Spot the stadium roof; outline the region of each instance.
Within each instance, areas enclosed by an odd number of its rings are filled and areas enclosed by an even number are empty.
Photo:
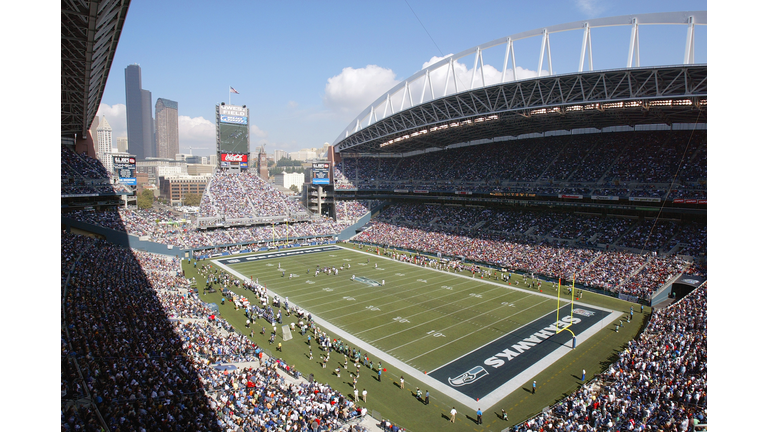
[[[707,13],[703,12],[664,13],[614,17],[564,24],[525,32],[492,41],[447,57],[426,67],[386,92],[358,115],[334,142],[335,150],[342,153],[399,153],[443,147],[454,144],[552,131],[649,124],[706,123],[707,65],[694,62],[695,26],[707,24]],[[680,46],[683,57],[678,65],[639,66],[639,33],[642,25],[687,25],[687,36]],[[631,28],[626,68],[594,71],[592,65],[591,31],[596,27],[627,26]],[[546,70],[553,70],[549,40],[549,34],[569,31],[582,39],[579,64],[570,72],[550,75]],[[516,76],[514,41],[541,36],[537,76],[525,79]],[[494,47],[503,47],[503,66],[496,77],[485,71],[489,57],[483,58],[483,52]],[[462,67],[461,59],[471,66],[474,57],[474,65],[463,78],[457,71]],[[655,49],[670,50],[671,40],[665,44]]]
[[[129,6],[131,0],[106,0],[102,1],[80,0],[63,0],[61,6],[61,136],[73,136],[84,137],[97,113]]]

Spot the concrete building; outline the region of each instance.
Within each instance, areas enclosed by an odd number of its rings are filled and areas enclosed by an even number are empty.
[[[116,139],[117,151],[121,153],[127,153],[128,149],[128,142],[127,137],[117,137]]]
[[[212,174],[214,169],[213,165],[203,163],[201,164],[187,164],[187,172],[189,175],[193,175]]]
[[[202,196],[204,192],[211,175],[200,175],[196,176],[184,175],[160,177],[159,182],[160,196],[168,200],[171,205],[183,205],[184,197],[189,194],[198,194]]]
[[[306,176],[302,173],[289,173],[283,172],[280,174],[275,175],[275,184],[283,187],[289,189],[292,185],[296,185],[300,191],[304,182]]]
[[[274,161],[277,162],[281,160],[283,158],[288,158],[290,154],[286,151],[282,150],[277,150],[277,148],[274,152]]]
[[[186,167],[186,164],[184,160],[176,161],[178,160],[163,158],[150,158],[146,160],[137,160],[137,173],[147,173],[149,183],[154,184],[158,184],[159,179],[158,170],[159,167],[168,167],[175,166]],[[186,168],[182,168],[182,173],[184,173]]]

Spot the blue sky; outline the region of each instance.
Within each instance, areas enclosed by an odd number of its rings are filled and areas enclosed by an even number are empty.
[[[288,1],[284,2],[242,1],[218,2],[132,0],[99,111],[111,124],[115,137],[125,136],[124,68],[136,62],[142,67],[143,88],[152,91],[153,103],[160,97],[179,102],[181,151],[205,155],[215,152],[214,106],[222,101],[250,107],[252,149],[264,143],[269,154],[276,149],[290,151],[332,143],[357,114],[392,86],[421,69],[427,62],[489,41],[529,30],[591,18],[669,11],[707,10],[706,1],[650,1],[636,2],[557,0],[546,2],[498,1],[441,1],[407,0],[359,2]],[[686,26],[662,30],[640,28],[641,64],[665,64],[682,62]],[[624,66],[629,46],[629,26],[592,34],[596,69]],[[572,32],[551,37],[554,72],[576,68],[582,32]],[[517,65],[525,70],[537,69],[540,37],[516,45]],[[697,27],[696,62],[706,62],[706,27]],[[229,85],[241,94],[228,94]]]

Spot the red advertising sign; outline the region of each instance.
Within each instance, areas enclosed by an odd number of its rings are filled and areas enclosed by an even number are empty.
[[[248,156],[249,155],[245,154],[222,153],[221,154],[221,162],[248,162]]]

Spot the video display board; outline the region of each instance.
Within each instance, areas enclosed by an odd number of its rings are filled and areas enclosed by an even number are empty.
[[[325,185],[330,184],[330,164],[327,162],[316,162],[312,164],[312,184],[318,184]]]
[[[118,179],[119,183],[127,185],[137,185],[136,174],[136,158],[132,156],[113,156],[113,169]]]
[[[220,154],[249,154],[249,149],[248,110],[245,106],[221,105],[217,105],[217,142]]]

